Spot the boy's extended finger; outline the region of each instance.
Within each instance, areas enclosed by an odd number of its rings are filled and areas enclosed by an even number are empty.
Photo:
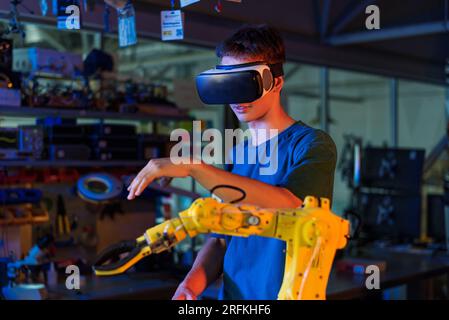
[[[155,178],[151,176],[147,176],[142,179],[142,180],[138,185],[138,186],[136,189],[135,195],[138,196],[142,193],[145,189],[154,179]]]
[[[188,300],[197,300],[197,298],[190,290],[186,289],[184,293],[185,294],[185,298]]]
[[[172,300],[186,300],[186,298],[185,294],[181,293],[181,294],[173,296]]]
[[[138,184],[140,180],[140,179],[136,177],[133,181],[130,187],[129,193],[127,198],[130,200],[134,199],[135,198],[135,194]]]

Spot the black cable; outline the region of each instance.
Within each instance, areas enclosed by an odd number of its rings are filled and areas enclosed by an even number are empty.
[[[360,233],[363,221],[362,216],[357,213],[351,210],[344,212],[344,217],[348,219],[349,221],[350,217],[356,218],[355,219],[356,224],[354,228],[354,229],[351,234],[346,237],[349,240],[355,240],[359,238]]]
[[[236,199],[232,201],[229,202],[232,203],[236,203],[241,201],[245,199],[246,197],[246,192],[241,188],[235,186],[222,184],[224,185],[217,185],[213,187],[210,191],[212,193],[216,190],[221,188],[225,188],[234,190],[239,191],[242,195],[241,197]]]

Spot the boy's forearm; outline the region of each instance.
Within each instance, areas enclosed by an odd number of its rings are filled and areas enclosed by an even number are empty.
[[[191,269],[184,280],[182,284],[190,289],[195,295],[199,295],[211,284],[216,281],[222,272],[223,261],[226,248],[225,243],[223,239],[210,238],[199,252]]]
[[[230,185],[238,187],[244,190],[246,194],[245,202],[263,207],[297,207],[301,205],[302,201],[285,188],[273,186],[263,182],[231,173],[207,164],[193,165],[190,171],[190,176],[197,181],[205,188],[209,190],[218,185]],[[234,190],[222,188],[213,192],[224,201],[228,202],[240,197],[240,193]],[[271,196],[267,197],[268,193]]]

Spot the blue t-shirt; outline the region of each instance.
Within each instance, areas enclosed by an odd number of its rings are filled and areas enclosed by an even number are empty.
[[[286,188],[302,200],[308,195],[332,199],[334,173],[337,157],[335,143],[325,132],[310,127],[301,122],[297,122],[280,133],[277,137],[278,154],[277,169],[270,174],[261,174],[261,168],[273,166],[266,161],[251,161],[246,155],[244,164],[235,162],[230,169],[233,173],[255,179],[269,184]],[[263,299],[272,300],[276,299],[281,286],[284,273],[285,255],[285,242],[276,239],[253,236],[247,238],[215,235],[214,236],[226,239],[227,248],[224,259],[223,272],[223,284],[220,294],[220,299]],[[273,139],[268,141],[270,142],[260,145],[266,148],[265,153],[270,155],[269,144]],[[242,145],[244,153],[248,148],[248,141]],[[233,159],[235,160],[236,149],[234,149]]]

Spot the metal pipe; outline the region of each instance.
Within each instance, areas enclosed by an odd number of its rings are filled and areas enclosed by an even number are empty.
[[[320,94],[321,104],[320,102],[321,110],[320,120],[321,124],[321,129],[326,132],[329,132],[329,76],[329,71],[328,67],[323,67],[321,68],[320,79]]]
[[[424,23],[398,27],[386,28],[381,29],[336,35],[327,38],[327,43],[335,46],[355,44],[387,40],[410,37],[420,36],[439,33],[445,33],[449,28],[449,22],[441,21],[437,21],[439,22]]]
[[[392,146],[395,148],[399,147],[398,146],[398,129],[399,125],[398,120],[398,80],[394,78],[390,80],[390,99],[391,121],[391,134]]]
[[[331,31],[332,34],[337,34],[347,26],[357,16],[365,10],[367,6],[376,3],[376,0],[366,0],[362,1],[358,0],[356,1],[352,1],[349,5],[345,7],[344,13],[338,18]]]

